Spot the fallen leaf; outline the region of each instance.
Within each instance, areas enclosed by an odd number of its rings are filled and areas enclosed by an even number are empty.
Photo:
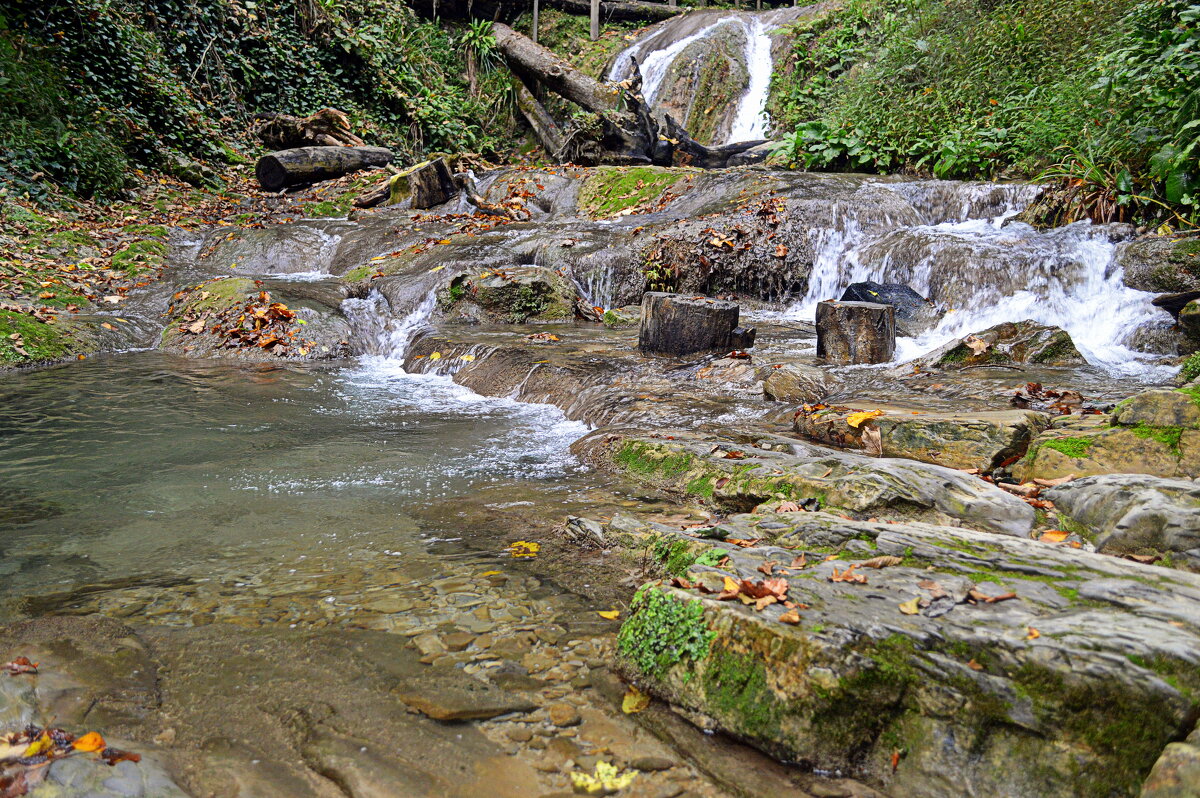
[[[991,343],[970,334],[963,342],[972,352],[973,356],[979,356],[991,348]]]
[[[835,566],[828,581],[835,582],[843,582],[861,584],[867,584],[867,578],[864,574],[856,573],[857,563],[840,572]]]
[[[89,732],[73,742],[73,747],[77,750],[87,752],[95,752],[100,751],[106,748],[106,743],[103,737],[97,732]]]
[[[784,501],[779,503],[775,510],[776,513],[801,512],[802,510],[800,505],[793,501]]]
[[[510,544],[508,548],[510,555],[515,558],[532,558],[537,556],[540,550],[540,544],[535,542],[523,541],[517,541]]]
[[[616,620],[620,614],[620,610],[612,610],[608,611],[596,611],[599,616],[608,620]]]
[[[974,658],[973,658],[968,661],[967,666],[973,670],[978,671],[983,671],[983,666],[978,663]]]
[[[779,616],[779,620],[784,623],[795,625],[801,623],[801,617],[795,609],[790,609]]]
[[[615,765],[601,761],[596,763],[593,773],[589,774],[585,772],[574,772],[570,774],[574,791],[579,794],[592,795],[609,795],[622,789],[632,783],[638,772],[633,770],[621,773]]]
[[[103,322],[100,326],[105,329],[112,330],[116,331],[117,327],[107,322]]]
[[[110,766],[114,766],[123,761],[129,761],[135,763],[141,762],[141,755],[134,753],[112,748],[105,748],[100,754],[101,759]]]
[[[915,597],[907,601],[900,603],[898,607],[901,613],[907,615],[916,615],[919,611],[919,597]]]
[[[1040,632],[1036,628],[1032,627],[1028,627],[1027,630],[1026,640],[1034,640],[1040,637]]]
[[[865,455],[872,457],[883,457],[881,432],[878,428],[871,426],[863,429],[861,437],[861,442],[863,449]]]
[[[38,663],[31,662],[27,657],[21,656],[15,658],[11,661],[0,666],[0,670],[6,671],[10,676],[14,676],[22,674],[38,674]]]
[[[806,553],[802,553],[799,557],[794,558],[789,568],[794,569],[804,569],[807,565]]]
[[[637,688],[637,687],[631,684],[623,697],[622,702],[622,711],[626,714],[632,714],[640,712],[646,709],[649,705],[651,701],[651,697]]]
[[[54,744],[53,740],[48,731],[43,731],[41,735],[31,742],[26,748],[22,754],[22,758],[36,757],[52,748]]]
[[[1062,543],[1070,534],[1070,532],[1063,530],[1048,530],[1037,539],[1042,542],[1055,543]]]
[[[887,567],[899,565],[903,562],[902,558],[891,555],[882,555],[861,562],[857,564],[862,567],[868,567],[876,569],[881,569]]]
[[[474,355],[468,354],[460,355],[460,359],[467,362],[473,362],[475,359]]]
[[[432,352],[428,357],[429,361],[441,359],[442,356],[440,352]]]
[[[788,253],[788,247],[783,244],[778,244],[775,248],[774,253],[774,257],[779,258],[785,258]]]
[[[932,598],[935,599],[947,596],[949,594],[936,581],[930,580],[921,580],[918,584],[919,587],[930,592]]]
[[[893,775],[897,771],[901,756],[901,753],[899,749],[894,749],[891,756],[891,767]]]
[[[858,428],[864,422],[877,417],[881,416],[885,413],[880,410],[873,410],[869,411],[863,411],[852,413],[846,418],[846,423],[853,428]]]

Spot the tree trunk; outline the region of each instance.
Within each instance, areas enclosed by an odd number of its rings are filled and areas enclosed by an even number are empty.
[[[358,207],[373,207],[383,204],[396,204],[406,199],[411,199],[410,207],[419,210],[427,209],[444,203],[454,198],[458,193],[447,165],[442,158],[415,165],[396,174],[376,188],[360,196],[354,203]]]
[[[640,74],[635,75],[627,88],[595,80],[504,24],[494,23],[494,33],[498,48],[508,64],[532,95],[538,85],[589,111],[564,129],[556,126],[542,107],[522,97],[521,108],[537,134],[558,161],[587,165],[611,164],[615,165],[670,164],[670,145],[659,140],[659,128],[640,94]],[[552,131],[558,127],[561,143],[557,141]]]
[[[563,149],[564,143],[562,131],[542,104],[522,82],[518,87],[518,106],[523,115],[549,156],[554,160],[558,160]]]
[[[613,87],[596,80],[576,69],[563,59],[502,23],[494,23],[493,30],[498,48],[511,69],[530,87],[539,84],[589,111],[600,112],[615,110],[619,92]]]
[[[590,20],[590,37],[592,41],[598,40],[600,33],[600,0],[590,0],[589,14]]]
[[[532,27],[531,40],[536,44],[538,43],[539,35],[539,22],[540,0],[533,0],[532,19]]]
[[[637,0],[619,0],[599,3],[599,18],[605,21],[660,21],[674,16],[681,12],[677,7],[656,2],[644,2]],[[589,13],[591,0],[546,0],[548,5],[573,13],[580,14]]]
[[[349,147],[323,146],[290,149],[274,152],[260,158],[256,167],[256,176],[262,188],[268,191],[278,191],[287,187],[332,179],[367,168],[385,166],[393,160],[393,153],[386,148],[374,147]]]
[[[643,352],[680,356],[698,352],[733,349],[735,329],[738,329],[739,305],[728,301],[658,292],[648,292],[643,295],[641,323],[639,333],[639,349]]]
[[[819,302],[816,315],[817,341],[817,357],[837,365],[886,363],[892,360],[895,352],[895,308],[890,305],[861,302],[828,300]]]

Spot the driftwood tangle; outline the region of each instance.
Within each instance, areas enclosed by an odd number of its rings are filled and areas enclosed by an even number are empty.
[[[644,352],[680,356],[700,352],[741,348],[747,345],[747,334],[751,343],[754,333],[738,327],[739,307],[736,303],[699,296],[682,296],[677,294],[660,292],[648,292],[643,295],[641,323],[639,333],[639,349]]]
[[[817,356],[832,364],[872,364],[888,362],[894,357],[896,332],[895,321],[895,308],[891,305],[862,302],[829,300],[818,303],[816,317],[817,339]]]
[[[710,168],[727,167],[730,158],[764,142],[756,141],[711,148],[694,141],[681,126],[668,117],[664,132],[641,93],[641,75],[636,63],[633,78],[619,83],[608,83],[594,79],[507,25],[495,23],[493,27],[498,49],[522,85],[518,92],[518,105],[524,117],[548,153],[558,162],[591,165],[679,164]],[[538,88],[558,95],[588,113],[561,125],[538,99]]]
[[[363,146],[365,142],[353,133],[348,116],[342,111],[331,108],[324,108],[307,117],[298,117],[285,114],[263,114],[252,129],[255,136],[266,146],[274,150],[313,146]]]
[[[270,153],[260,158],[256,166],[256,176],[262,188],[268,191],[277,191],[292,186],[318,182],[335,178],[367,168],[385,166],[393,160],[393,154],[389,149],[377,147],[356,147],[323,146],[288,149]]]

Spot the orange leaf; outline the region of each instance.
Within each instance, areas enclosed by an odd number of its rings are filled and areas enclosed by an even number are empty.
[[[90,732],[74,741],[73,746],[76,750],[87,752],[93,752],[102,750],[107,747],[104,739],[98,732]]]
[[[1067,531],[1061,530],[1050,530],[1040,535],[1039,540],[1043,542],[1054,543],[1061,543],[1071,534]]]

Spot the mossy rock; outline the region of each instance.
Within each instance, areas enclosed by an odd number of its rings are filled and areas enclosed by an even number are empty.
[[[1200,475],[1200,428],[1150,424],[1134,419],[1143,417],[1124,407],[1119,407],[1114,417],[1065,418],[1035,439],[1024,459],[1014,466],[1013,473],[1019,480],[1054,479],[1070,475],[1078,477],[1106,474],[1145,474],[1163,477],[1195,478]],[[1178,404],[1191,404],[1185,394]],[[1116,422],[1117,418],[1128,420],[1128,426]]]
[[[1124,268],[1123,280],[1129,287],[1153,293],[1175,293],[1200,289],[1200,240],[1195,238],[1174,240],[1169,237],[1150,236],[1118,245],[1115,258]]]
[[[1029,364],[1049,366],[1070,366],[1085,365],[1086,361],[1067,332],[1059,328],[1027,321],[1003,323],[945,345],[919,358],[918,362],[933,368],[961,368],[967,366]],[[977,352],[966,344],[971,337],[986,342],[987,347]]]
[[[625,211],[652,204],[661,199],[669,191],[679,189],[694,170],[674,168],[640,166],[636,167],[599,167],[591,171],[584,180],[580,188],[578,201],[580,209],[593,218],[607,218],[618,215]]]
[[[473,274],[464,274],[454,278],[440,296],[440,303],[445,311],[461,303],[466,303],[476,306],[492,319],[509,323],[523,323],[531,321],[562,321],[574,318],[576,293],[574,285],[559,273],[544,268],[531,266],[491,270]]]
[[[52,323],[43,322],[29,315],[0,309],[0,368],[36,365],[59,361],[76,355],[93,351],[96,347],[95,342],[80,326],[60,316]]]

